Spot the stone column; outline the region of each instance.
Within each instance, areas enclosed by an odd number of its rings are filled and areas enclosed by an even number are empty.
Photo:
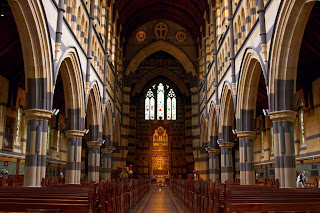
[[[221,182],[223,183],[227,180],[231,182],[233,182],[233,165],[232,152],[232,148],[234,145],[234,143],[232,142],[223,142],[225,143],[220,143],[219,146],[221,149]]]
[[[25,117],[27,121],[27,139],[25,160],[24,179],[24,186],[30,186],[34,187],[36,186],[40,187],[42,178],[45,178],[46,166],[46,147],[47,137],[48,121],[50,118],[52,113],[50,111],[39,109],[30,109],[25,111]]]
[[[101,149],[102,153],[102,178],[106,181],[110,181],[111,179],[111,169],[112,171],[111,156],[112,156],[111,153],[113,152],[113,148],[111,147],[109,148],[103,148]]]
[[[81,160],[82,140],[83,135],[84,137],[84,132],[79,130],[68,130],[67,132],[66,130],[68,152],[67,155],[67,159],[66,180],[66,184],[80,184],[81,164]]]
[[[209,167],[210,181],[211,179],[214,183],[218,178],[219,180],[219,156],[220,150],[218,149],[210,149],[208,150],[209,156]]]
[[[88,164],[88,181],[93,181],[97,183],[99,182],[100,163],[100,147],[102,146],[102,142],[92,141],[88,142],[87,141],[88,148],[89,146]]]
[[[294,130],[293,125],[296,118],[296,112],[289,110],[284,110],[282,111],[275,111],[269,113],[271,119],[273,123],[274,143],[275,172],[275,178],[279,179],[280,187],[285,188],[296,187],[296,162],[294,148]]]
[[[253,151],[253,140],[255,136],[255,132],[253,131],[239,131],[241,132],[237,132],[237,136],[239,139],[240,162],[240,184],[243,185],[250,185],[255,184],[254,160]]]

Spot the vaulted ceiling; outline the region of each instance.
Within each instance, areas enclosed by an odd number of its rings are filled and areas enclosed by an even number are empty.
[[[115,3],[115,10],[113,11],[118,11],[119,16],[118,25],[118,31],[121,24],[122,30],[121,34],[125,38],[129,35],[138,27],[150,21],[161,19],[165,20],[169,20],[174,22],[182,26],[188,31],[195,41],[200,34],[200,26],[204,24],[204,13],[208,7],[207,0],[116,0]]]

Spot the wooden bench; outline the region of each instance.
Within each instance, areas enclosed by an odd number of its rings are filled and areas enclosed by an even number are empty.
[[[46,210],[47,212],[50,210],[57,212],[58,210],[62,212],[88,212],[89,208],[89,200],[88,198],[89,188],[82,188],[74,186],[74,187],[55,188],[53,187],[31,188],[32,187],[6,187],[0,188],[0,209],[4,211],[14,211],[21,212],[30,211],[30,209]]]
[[[224,196],[224,201],[223,212],[227,213],[232,212],[262,212],[275,211],[279,212],[296,211],[320,211],[320,190],[316,189],[307,189],[285,188],[279,188],[265,187],[255,188],[251,186],[243,186],[235,187],[225,183]]]

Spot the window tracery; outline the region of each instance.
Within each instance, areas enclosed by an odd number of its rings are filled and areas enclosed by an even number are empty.
[[[157,120],[164,120],[166,116],[167,120],[176,120],[176,105],[177,103],[175,91],[167,85],[166,86],[162,83],[157,84],[159,85],[154,84],[148,91],[145,98],[145,120],[154,120],[155,118],[155,112],[157,112]],[[157,96],[155,97],[154,95],[156,92]],[[156,105],[154,104],[157,103]]]

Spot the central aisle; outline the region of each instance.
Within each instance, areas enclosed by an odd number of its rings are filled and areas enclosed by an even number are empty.
[[[189,212],[186,209],[179,201],[171,192],[169,188],[160,188],[156,187],[151,189],[151,190],[147,195],[145,199],[139,204],[133,212],[138,213],[185,213]]]

